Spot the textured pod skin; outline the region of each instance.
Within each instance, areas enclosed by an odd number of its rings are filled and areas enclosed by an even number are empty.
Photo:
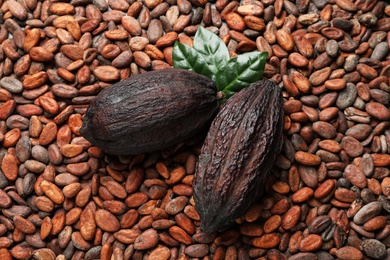
[[[172,68],[163,70],[154,71],[134,76],[108,87],[101,91],[97,97],[92,101],[83,120],[83,124],[80,132],[88,141],[112,154],[128,155],[151,152],[166,148],[192,137],[208,126],[218,110],[218,103],[216,97],[216,85],[211,79],[190,71]]]
[[[283,100],[280,88],[271,81],[267,80],[261,80],[242,90],[230,98],[225,104],[214,120],[203,145],[196,169],[193,187],[194,191],[195,206],[201,218],[201,230],[210,233],[217,231],[221,231],[229,226],[249,208],[259,197],[263,193],[265,181],[282,146],[283,112]]]

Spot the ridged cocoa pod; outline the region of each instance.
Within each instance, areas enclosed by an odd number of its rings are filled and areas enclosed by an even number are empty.
[[[218,110],[218,104],[216,94],[216,85],[211,79],[190,71],[172,68],[172,69],[159,70],[133,76],[106,88],[92,101],[83,120],[83,124],[80,132],[88,141],[112,154],[124,155],[145,153],[167,148],[192,137],[208,126]]]
[[[196,169],[193,187],[194,191],[195,206],[201,218],[201,230],[210,233],[217,231],[221,231],[229,226],[249,208],[261,195],[264,190],[264,184],[269,174],[277,155],[281,150],[282,143],[283,115],[283,100],[280,88],[272,82],[267,80],[261,80],[242,90],[229,99],[225,104],[212,123],[200,154]]]

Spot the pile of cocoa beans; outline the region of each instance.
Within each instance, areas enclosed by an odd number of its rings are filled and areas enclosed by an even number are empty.
[[[390,254],[390,3],[378,0],[244,0],[240,1],[172,0],[72,0],[66,1],[42,0],[0,0],[0,259],[86,259],[204,259],[386,259]],[[200,220],[194,206],[192,184],[195,167],[203,139],[188,140],[166,150],[133,156],[113,156],[90,144],[79,133],[83,117],[92,99],[105,87],[136,74],[172,67],[172,51],[175,40],[191,46],[199,24],[218,35],[227,45],[231,56],[251,51],[265,51],[269,53],[263,77],[274,81],[284,92],[284,146],[267,182],[265,195],[237,220],[235,225],[224,232],[209,234],[200,231]]]

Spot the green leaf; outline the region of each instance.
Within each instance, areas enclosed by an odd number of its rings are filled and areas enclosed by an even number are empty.
[[[206,76],[212,78],[212,73],[206,61],[201,54],[192,48],[177,41],[174,45],[172,56],[173,60],[173,67],[178,68],[187,69]]]
[[[203,56],[207,63],[212,74],[211,78],[213,79],[219,70],[227,63],[230,58],[229,52],[224,42],[216,35],[210,31],[201,26],[199,26],[194,38],[194,49]]]
[[[218,71],[215,81],[216,81],[219,91],[223,91],[226,95],[227,99],[235,93],[257,81],[261,79],[264,69],[268,52],[252,52],[239,55],[229,60],[225,66]]]

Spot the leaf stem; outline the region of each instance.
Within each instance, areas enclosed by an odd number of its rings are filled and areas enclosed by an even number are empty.
[[[217,101],[218,101],[222,100],[226,98],[226,94],[224,92],[220,91],[218,91],[217,94]]]

